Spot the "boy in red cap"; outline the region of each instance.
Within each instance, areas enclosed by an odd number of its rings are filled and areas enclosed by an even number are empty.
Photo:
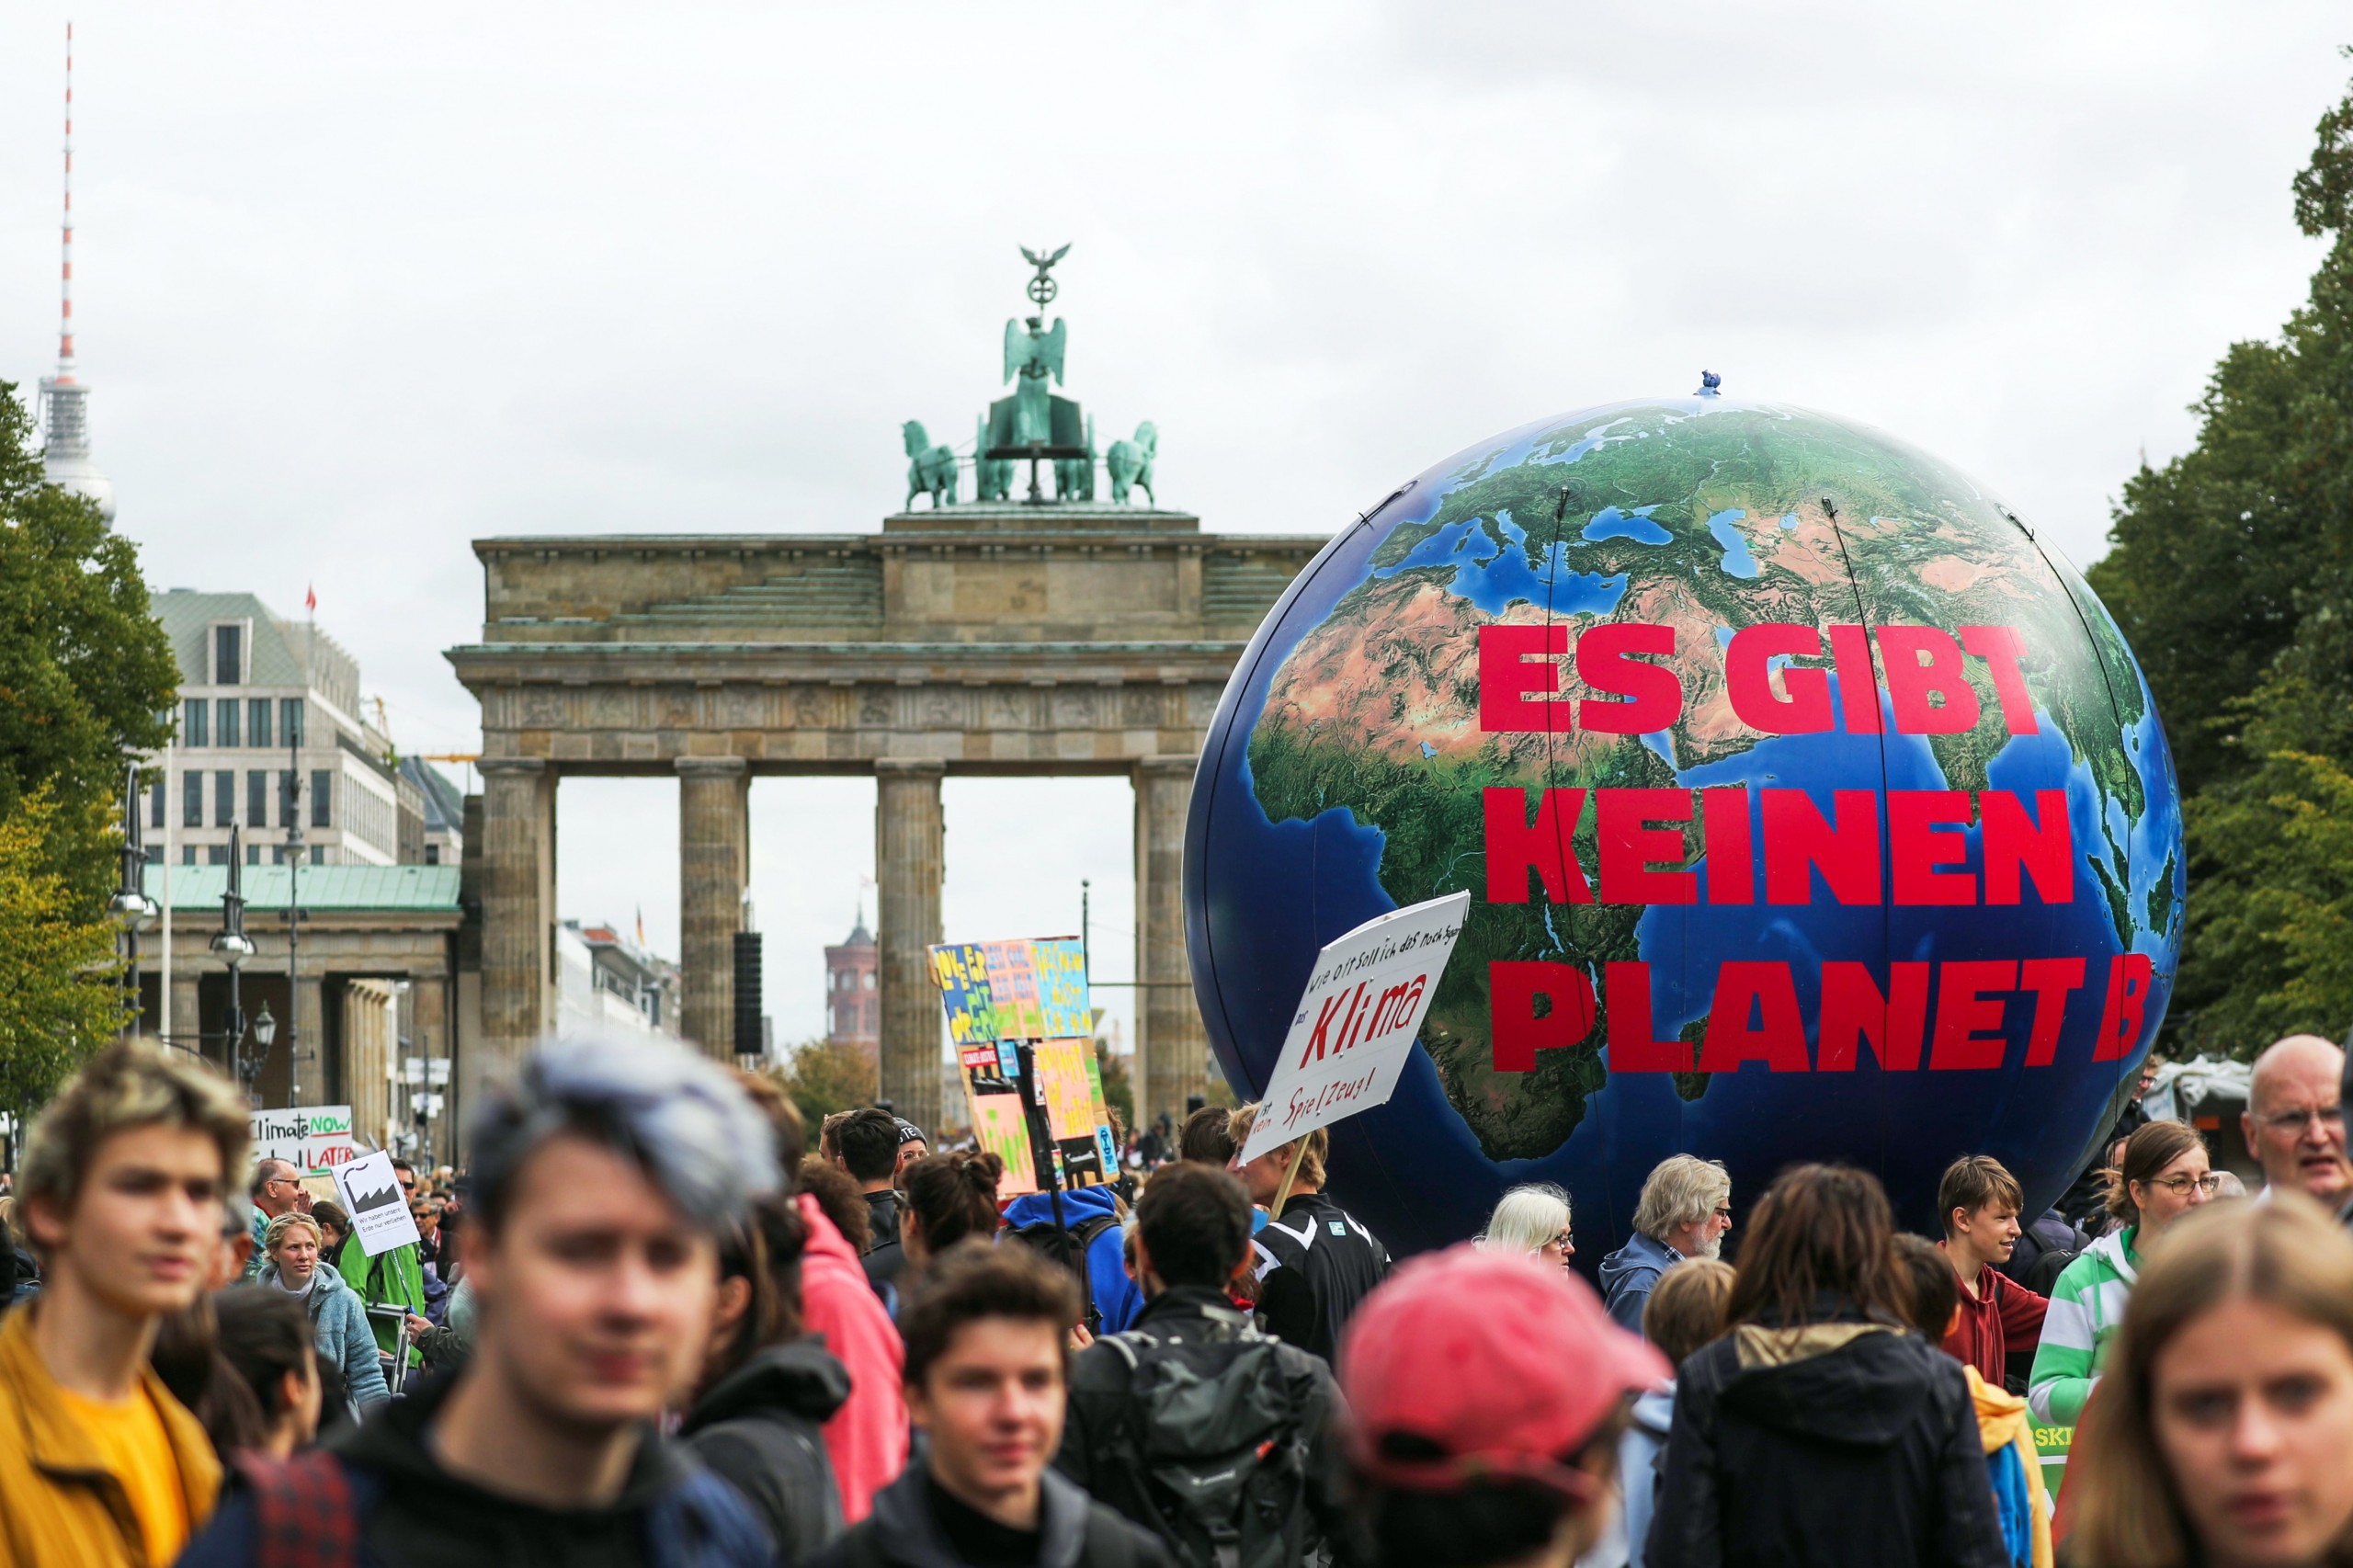
[[[1630,1397],[1672,1375],[1657,1351],[1611,1323],[1586,1282],[1528,1258],[1461,1247],[1411,1261],[1369,1297],[1348,1324],[1341,1347],[1338,1377],[1348,1411],[1348,1460],[1358,1489],[1361,1560],[1372,1568],[1490,1568],[1496,1564],[1569,1568],[1602,1537],[1614,1510],[1616,1457]]]

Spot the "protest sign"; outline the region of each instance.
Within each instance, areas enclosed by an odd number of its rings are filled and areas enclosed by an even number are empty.
[[[978,945],[985,959],[988,990],[997,1016],[998,1039],[1034,1040],[1043,1038],[1044,1034],[1035,945],[1027,939],[989,941]]]
[[[1036,1191],[1033,1137],[1051,1141],[1046,1152],[1060,1186],[1100,1184],[1115,1174],[1117,1155],[1094,1050],[1084,946],[1074,937],[943,944],[930,949],[932,976],[940,993],[976,1138],[1007,1163],[1002,1195]],[[1044,1126],[1033,1132],[1020,1096],[1023,1055],[1029,1057],[1032,1090],[1045,1113]]]
[[[1392,1093],[1461,930],[1471,898],[1461,892],[1379,916],[1325,945],[1317,959],[1240,1156],[1245,1162],[1330,1123],[1386,1102]]]
[[[339,1165],[335,1172],[337,1190],[366,1255],[372,1257],[402,1245],[417,1244],[420,1238],[388,1153],[378,1152]]]
[[[971,1094],[968,1089],[974,1137],[981,1149],[997,1155],[1005,1166],[996,1192],[1000,1199],[1040,1191],[1036,1177],[1036,1165],[1020,1096],[1017,1093]]]
[[[933,978],[942,995],[951,1041],[959,1050],[971,1044],[996,1041],[998,1036],[995,1013],[990,992],[985,957],[978,944],[946,944],[930,948]]]
[[[278,1159],[290,1163],[301,1176],[332,1170],[358,1157],[359,1151],[352,1136],[352,1111],[348,1105],[299,1107],[250,1112],[250,1131],[253,1160]]]

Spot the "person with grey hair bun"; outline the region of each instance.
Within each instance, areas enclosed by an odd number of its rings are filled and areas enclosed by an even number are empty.
[[[772,1546],[738,1494],[658,1435],[661,1414],[696,1381],[717,1308],[719,1235],[779,1183],[771,1129],[724,1068],[673,1046],[593,1039],[548,1044],[525,1060],[511,1082],[486,1089],[470,1132],[469,1218],[462,1236],[475,1318],[475,1353],[453,1378],[382,1408],[350,1437],[265,1471],[226,1505],[180,1561],[190,1568],[251,1564],[267,1540],[353,1540],[359,1559],[389,1568],[460,1568],[525,1561],[608,1563],[621,1568],[748,1568],[775,1562]]]
[[[1645,1179],[1632,1220],[1633,1234],[1624,1246],[1603,1258],[1598,1274],[1608,1315],[1622,1327],[1640,1333],[1643,1308],[1660,1275],[1675,1263],[1688,1257],[1716,1257],[1732,1225],[1731,1177],[1722,1163],[1677,1153],[1661,1162]]]

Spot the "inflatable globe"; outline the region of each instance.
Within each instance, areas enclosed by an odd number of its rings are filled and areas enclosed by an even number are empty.
[[[2136,661],[2076,571],[1983,484],[1880,431],[1823,415],[1706,395],[1613,405],[1523,426],[1431,467],[1331,541],[1270,612],[1234,672],[1210,733],[1191,801],[1184,877],[1192,976],[1218,1062],[1240,1094],[1263,1088],[1320,947],[1382,912],[1467,889],[1471,912],[1393,1098],[1334,1128],[1332,1190],[1401,1254],[1471,1236],[1506,1187],[1548,1180],[1571,1191],[1582,1263],[1623,1241],[1645,1173],[1677,1151],[1726,1162],[1741,1210],[1781,1166],[1803,1160],[1847,1160],[1880,1174],[1907,1224],[1930,1229],[1940,1171],[1961,1153],[1993,1153],[2023,1181],[2031,1211],[2056,1197],[2110,1123],[2160,1023],[2176,968],[2185,878],[2177,791],[2166,742]]]

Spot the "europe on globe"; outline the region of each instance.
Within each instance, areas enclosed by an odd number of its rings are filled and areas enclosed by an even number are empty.
[[[1643,1174],[1680,1149],[1725,1159],[1744,1194],[1797,1159],[1847,1159],[1877,1171],[1911,1222],[1928,1220],[1938,1173],[1961,1152],[1995,1153],[2045,1203],[2083,1163],[2159,1027],[2176,965],[2184,884],[2178,797],[2164,733],[2131,651],[2082,577],[1988,489],[1923,451],[1848,420],[1717,395],[1711,385],[1689,398],[1624,403],[1522,426],[1435,465],[1333,540],[1270,613],[1233,674],[1204,751],[1187,840],[1186,894],[1194,980],[1220,1064],[1240,1090],[1263,1087],[1319,946],[1383,911],[1466,889],[1472,911],[1394,1098],[1335,1128],[1336,1190],[1385,1235],[1410,1248],[1469,1234],[1506,1186],[1549,1179],[1572,1190],[1586,1255],[1623,1236]]]

